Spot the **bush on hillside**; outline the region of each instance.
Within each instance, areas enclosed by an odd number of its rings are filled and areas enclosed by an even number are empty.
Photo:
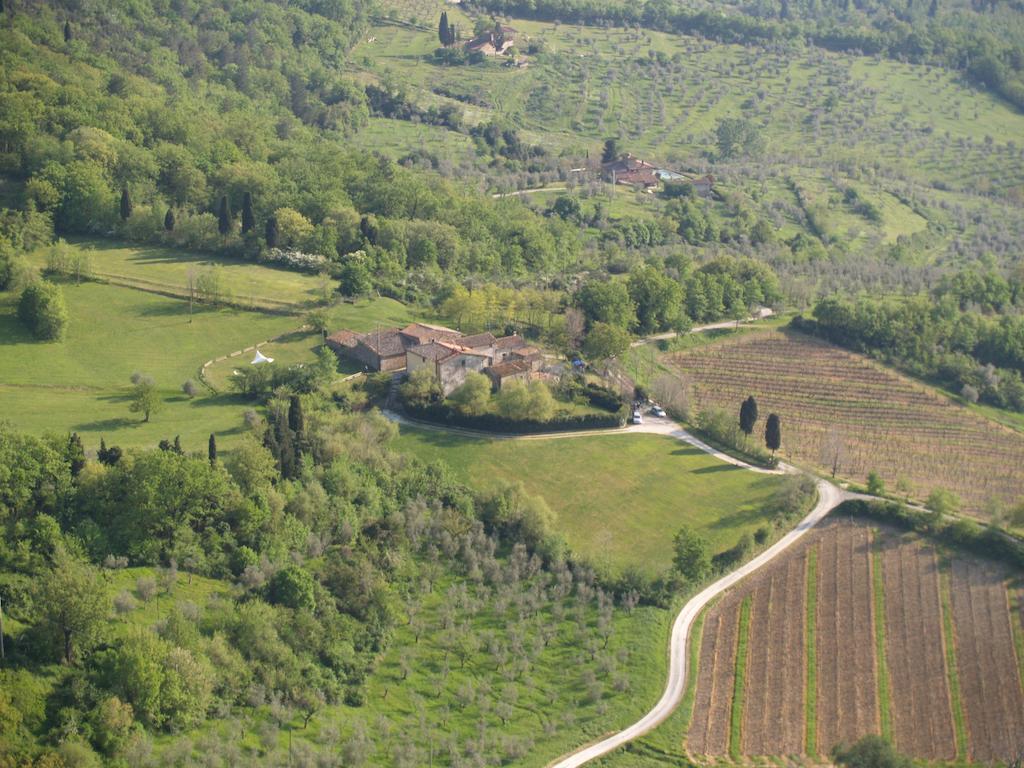
[[[41,280],[32,283],[23,290],[18,304],[18,317],[39,340],[53,341],[62,339],[65,334],[68,322],[68,312],[61,287]]]

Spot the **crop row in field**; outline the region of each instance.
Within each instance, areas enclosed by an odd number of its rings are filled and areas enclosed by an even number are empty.
[[[859,356],[795,332],[774,331],[742,335],[715,345],[672,354],[665,361],[682,375],[691,389],[695,408],[721,407],[732,411],[750,394],[757,399],[761,414],[779,413],[783,432],[782,455],[829,472],[835,467],[840,475],[861,481],[873,470],[888,483],[923,497],[940,487],[960,495],[967,510],[978,514],[990,498],[1013,504],[1024,490],[1024,436],[993,423],[925,387]]]
[[[717,759],[729,754],[729,730],[740,708],[742,757],[827,754],[835,744],[882,731],[882,691],[887,692],[893,742],[903,752],[921,760],[953,761],[959,753],[975,762],[1003,761],[1014,754],[1024,730],[1024,703],[1012,622],[1020,620],[1010,612],[1008,572],[992,563],[957,556],[945,567],[934,549],[914,537],[847,518],[832,518],[776,562],[725,595],[706,615],[687,750],[695,760]],[[748,655],[742,665],[735,659],[741,605],[750,604]],[[964,747],[959,748],[955,712],[964,712]],[[941,600],[943,577],[948,581],[950,600]],[[817,604],[809,611],[804,598],[810,593]],[[744,692],[738,707],[731,694],[737,689]],[[744,669],[745,680],[735,680],[735,669]],[[806,582],[809,569],[814,575],[814,584]],[[952,627],[946,640],[944,622]],[[880,664],[880,648],[887,662]]]

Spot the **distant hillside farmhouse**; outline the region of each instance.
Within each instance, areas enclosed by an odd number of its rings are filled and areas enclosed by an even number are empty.
[[[517,30],[509,26],[498,24],[494,28],[479,35],[466,43],[465,49],[469,53],[481,53],[487,56],[493,56],[506,55],[509,49],[515,45]]]
[[[390,372],[406,371],[411,372],[429,366],[440,383],[446,397],[463,383],[469,370],[488,375],[495,389],[500,390],[503,383],[511,379],[528,380],[541,368],[543,357],[539,349],[528,345],[522,337],[515,335],[498,338],[488,333],[467,336],[456,330],[436,325],[414,323],[402,328],[386,328],[364,333],[342,330],[327,337],[326,343],[337,355],[358,361],[370,370]]]
[[[662,183],[668,181],[690,183],[699,196],[706,197],[711,194],[715,180],[711,175],[695,178],[670,170],[658,167],[631,154],[627,153],[612,161],[602,164],[602,177],[610,183],[623,184],[651,192],[659,188]]]

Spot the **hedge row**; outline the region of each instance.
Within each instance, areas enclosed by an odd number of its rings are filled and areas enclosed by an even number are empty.
[[[532,434],[548,432],[617,428],[624,425],[628,416],[628,409],[624,406],[614,413],[602,414],[578,414],[570,416],[558,417],[548,421],[520,420],[509,419],[496,414],[490,413],[479,416],[464,415],[443,404],[437,404],[424,407],[413,407],[406,403],[406,411],[412,418],[443,425],[491,432],[511,434]]]
[[[896,502],[871,501],[858,499],[844,502],[833,509],[833,514],[846,514],[865,517],[929,536],[951,547],[970,551],[978,556],[1004,562],[1018,569],[1024,569],[1024,541],[992,526],[987,526],[962,518],[951,521],[939,520],[932,512],[911,508]]]
[[[622,397],[612,389],[591,382],[586,384],[582,392],[592,406],[606,410],[613,414],[616,413],[626,405]]]

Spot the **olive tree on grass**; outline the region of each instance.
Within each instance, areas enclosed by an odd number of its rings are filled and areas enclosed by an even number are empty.
[[[674,537],[674,553],[673,562],[676,570],[689,582],[696,582],[703,578],[710,570],[711,565],[707,542],[688,526],[682,526]]]
[[[130,398],[129,410],[133,413],[143,413],[143,422],[149,422],[151,415],[159,411],[162,404],[155,382],[151,377],[139,374],[133,374],[132,379],[133,386]]]
[[[23,290],[18,305],[18,316],[20,321],[25,324],[35,337],[41,340],[54,341],[62,339],[66,331],[68,320],[68,310],[60,286],[40,280],[32,283]]]

